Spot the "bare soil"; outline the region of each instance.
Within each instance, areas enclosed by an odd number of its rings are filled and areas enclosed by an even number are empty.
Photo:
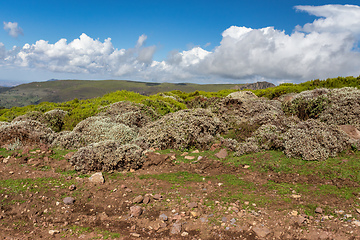
[[[314,175],[302,176],[295,174],[286,174],[269,171],[265,172],[253,171],[242,165],[237,167],[205,157],[195,163],[174,163],[179,156],[175,154],[167,154],[149,153],[145,166],[139,171],[104,173],[104,184],[90,182],[89,177],[92,173],[85,175],[73,172],[73,168],[68,162],[69,155],[59,159],[54,157],[53,150],[43,147],[37,151],[26,149],[21,152],[15,152],[9,157],[0,158],[0,239],[224,239],[360,239],[360,229],[355,220],[360,218],[353,200],[347,200],[338,196],[329,195],[325,197],[313,198],[312,192],[316,191],[319,184],[333,185],[339,188],[358,187],[358,183],[345,179],[325,180]],[[309,185],[309,195],[299,194],[294,191],[284,198],[280,193],[265,186],[270,180],[276,183],[292,184],[296,183]],[[322,213],[306,211],[299,206],[315,206],[321,207]],[[140,216],[134,216],[130,210],[131,206],[141,206],[142,212]],[[139,203],[133,202],[138,195],[149,199],[148,203],[144,200]],[[74,197],[74,203],[68,205],[63,202],[65,197]],[[233,180],[226,182],[220,176],[237,176]],[[242,180],[237,184],[236,179]],[[173,179],[166,178],[173,175]]]

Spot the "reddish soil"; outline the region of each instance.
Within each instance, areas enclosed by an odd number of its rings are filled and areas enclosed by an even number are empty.
[[[360,227],[355,224],[353,220],[360,217],[359,213],[354,212],[354,203],[335,196],[315,199],[305,195],[298,197],[296,192],[286,200],[276,201],[278,193],[263,186],[270,180],[276,183],[305,183],[312,186],[311,191],[316,191],[318,183],[333,185],[338,187],[355,186],[359,187],[357,183],[342,179],[326,180],[313,176],[304,176],[267,172],[251,171],[244,166],[235,167],[205,157],[196,164],[183,163],[173,164],[174,154],[161,155],[154,153],[149,153],[147,162],[142,169],[125,173],[104,173],[105,183],[91,183],[87,176],[71,172],[72,168],[66,159],[59,160],[53,158],[52,151],[45,148],[38,151],[25,151],[6,158],[0,158],[0,180],[3,184],[0,188],[0,239],[204,239],[356,239],[360,239]],[[205,180],[184,181],[183,183],[171,182],[150,177],[142,177],[151,174],[168,174],[184,172],[205,178]],[[241,176],[244,182],[252,182],[256,189],[238,185],[225,184],[216,176],[225,175]],[[324,213],[305,214],[294,206],[315,204],[323,208]],[[139,216],[132,216],[130,210],[130,206],[140,206],[143,213]],[[134,199],[139,195],[150,198],[148,203],[134,203]],[[66,205],[63,201],[65,197],[74,197],[75,203]],[[243,201],[242,196],[255,196],[255,200]],[[239,199],[223,198],[231,194],[238,194]],[[264,200],[262,205],[256,205],[257,195]],[[186,176],[177,175],[177,180],[186,180]],[[332,209],[343,210],[335,215]],[[167,216],[167,220],[161,219],[162,214]],[[353,214],[345,219],[346,213]],[[9,186],[4,180],[10,179]],[[70,185],[75,185],[75,190],[71,189]],[[159,193],[163,198],[157,199]],[[272,200],[267,203],[266,199]]]

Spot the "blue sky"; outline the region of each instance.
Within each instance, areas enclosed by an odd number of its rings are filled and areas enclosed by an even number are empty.
[[[0,21],[3,27],[0,31],[0,85],[10,85],[33,81],[42,81],[53,78],[62,79],[121,79],[141,81],[164,82],[235,83],[261,81],[269,81],[274,83],[289,82],[300,82],[318,78],[334,77],[360,74],[360,58],[358,49],[360,33],[360,10],[357,1],[334,1],[258,0],[230,1],[226,0],[190,1],[112,1],[108,0],[98,1],[65,0],[61,1],[0,1]]]

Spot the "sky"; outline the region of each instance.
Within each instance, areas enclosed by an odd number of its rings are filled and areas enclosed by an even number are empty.
[[[45,81],[51,79],[80,79],[91,80],[112,79],[155,82],[232,83],[248,83],[260,81],[267,81],[276,84],[287,82],[298,83],[314,79],[323,79],[341,76],[360,76],[360,8],[358,0],[339,1],[277,0],[206,0],[165,0],[135,0],[131,1],[113,0],[74,0],[48,1],[0,0],[0,83],[3,87],[36,81]]]

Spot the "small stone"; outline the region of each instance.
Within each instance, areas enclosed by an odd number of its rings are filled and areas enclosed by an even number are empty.
[[[135,197],[133,201],[133,203],[139,203],[143,202],[144,198],[142,195],[138,195],[140,196]]]
[[[163,221],[167,221],[168,219],[168,218],[165,214],[161,214],[159,217],[159,219]]]
[[[248,165],[244,165],[243,168],[246,169],[250,168],[250,166]]]
[[[225,223],[228,221],[227,217],[222,217],[222,222]]]
[[[197,161],[199,161],[204,158],[202,156],[198,156]]]
[[[120,187],[122,189],[128,188],[127,187],[127,185],[126,187],[123,183]]]
[[[360,227],[360,221],[356,220],[356,221],[351,222],[356,226]]]
[[[260,227],[256,226],[252,228],[255,233],[258,237],[264,238],[269,234],[271,233],[269,229],[265,227]]]
[[[143,211],[141,207],[139,206],[133,206],[131,207],[130,208],[130,215],[133,217],[139,217],[142,213]]]
[[[225,150],[227,149],[221,149],[217,154],[216,152],[215,156],[220,159],[223,159],[227,157],[228,155],[227,151]]]
[[[126,188],[125,191],[127,192],[131,192],[133,191],[129,188]]]
[[[199,153],[199,150],[195,150],[193,151],[191,152],[193,153]]]
[[[150,197],[149,196],[145,196],[143,200],[144,205],[145,204],[148,204],[150,201]]]
[[[292,217],[293,216],[297,216],[298,215],[298,211],[294,210],[292,211],[291,212]]]
[[[137,233],[130,233],[131,236],[139,238],[141,235]]]
[[[192,217],[196,218],[200,216],[200,213],[195,211],[191,211],[190,213]]]
[[[64,203],[68,205],[74,204],[75,200],[74,198],[70,197],[65,197],[63,200]]]
[[[315,209],[315,213],[322,214],[323,212],[322,208],[318,207]]]
[[[160,200],[164,197],[160,194],[156,194],[152,197],[156,200]]]
[[[181,223],[179,222],[175,222],[172,226],[170,230],[170,235],[173,235],[180,234],[181,230]]]
[[[356,212],[360,214],[360,209],[356,209]]]
[[[249,205],[249,202],[247,201],[244,202],[245,205]]]
[[[189,233],[187,232],[182,232],[181,235],[183,237],[185,237],[189,235]]]
[[[74,185],[70,185],[69,188],[70,191],[74,191],[76,188],[76,186]]]
[[[49,234],[53,236],[56,234],[60,233],[60,231],[58,230],[49,230]]]
[[[293,194],[292,193],[291,198],[297,199],[301,198],[301,195]]]
[[[95,183],[99,183],[103,184],[105,181],[103,176],[101,172],[96,172],[98,173],[93,174],[89,179],[90,182]]]
[[[185,156],[188,155],[188,152],[185,152],[181,154],[181,156]]]
[[[197,208],[198,206],[199,205],[195,202],[192,202],[188,203],[187,207],[188,205],[188,208]]]
[[[298,222],[300,224],[302,224],[306,222],[306,218],[302,216],[299,216],[298,219],[297,223]]]
[[[195,156],[185,156],[184,158],[188,160],[192,160],[195,159]]]

